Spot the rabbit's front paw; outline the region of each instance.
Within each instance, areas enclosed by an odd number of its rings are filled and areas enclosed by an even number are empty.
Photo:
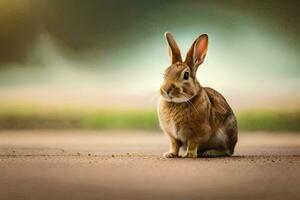
[[[186,154],[182,157],[187,158],[197,158],[197,153],[191,152],[186,152]]]
[[[167,152],[162,155],[166,158],[174,158],[178,157],[178,155],[172,152]]]

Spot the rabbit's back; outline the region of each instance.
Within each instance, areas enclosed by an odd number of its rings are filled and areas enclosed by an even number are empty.
[[[211,111],[210,114],[212,115],[211,118],[213,124],[213,126],[215,122],[217,126],[221,124],[229,115],[233,114],[233,112],[226,100],[220,93],[213,89],[208,87],[203,87],[204,92],[205,91],[207,98],[208,103]]]
[[[213,133],[213,137],[217,138],[217,140],[221,138],[219,137],[220,133],[226,137],[227,145],[226,143],[227,148],[229,148],[230,153],[233,154],[234,148],[237,141],[238,128],[237,124],[237,120],[235,115],[226,100],[220,93],[213,89],[208,87],[204,87],[206,88],[202,88],[206,91],[211,107],[211,116],[210,118],[212,126]]]

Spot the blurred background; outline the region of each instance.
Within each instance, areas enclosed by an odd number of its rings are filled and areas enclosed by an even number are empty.
[[[156,112],[156,106],[159,95],[158,90],[163,79],[162,72],[169,64],[167,48],[163,33],[169,31],[173,33],[184,55],[196,37],[202,33],[208,33],[210,41],[208,54],[204,63],[198,70],[198,77],[202,85],[212,87],[224,95],[238,116],[240,130],[300,131],[300,22],[299,1],[252,1],[234,0],[230,1],[160,0],[148,1],[130,0],[126,1],[106,0],[0,0],[0,129],[126,129],[159,130]]]

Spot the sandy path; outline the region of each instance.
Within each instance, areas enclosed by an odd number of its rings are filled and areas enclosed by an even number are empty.
[[[151,199],[300,199],[300,134],[242,133],[240,137],[235,156],[230,158],[223,158],[207,159],[203,158],[193,159],[165,159],[160,156],[167,148],[167,141],[161,133],[125,132],[127,133],[113,132],[107,133],[68,131],[53,132],[43,131],[31,131],[13,132],[1,131],[0,136],[0,199]]]

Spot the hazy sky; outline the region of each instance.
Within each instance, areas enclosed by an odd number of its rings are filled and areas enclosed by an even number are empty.
[[[113,1],[55,0],[0,0],[0,75],[0,95],[7,100],[16,96],[21,89],[29,92],[35,88],[46,90],[50,88],[82,88],[88,90],[121,94],[149,94],[158,89],[161,82],[163,69],[167,67],[169,63],[166,43],[163,35],[165,31],[172,31],[184,55],[195,38],[202,33],[207,33],[209,37],[209,50],[204,64],[199,68],[198,75],[201,83],[216,88],[230,98],[236,101],[252,101],[248,99],[269,99],[297,101],[299,97],[300,81],[299,77],[300,73],[300,3],[296,1],[168,1]],[[17,94],[9,96],[9,92]]]

